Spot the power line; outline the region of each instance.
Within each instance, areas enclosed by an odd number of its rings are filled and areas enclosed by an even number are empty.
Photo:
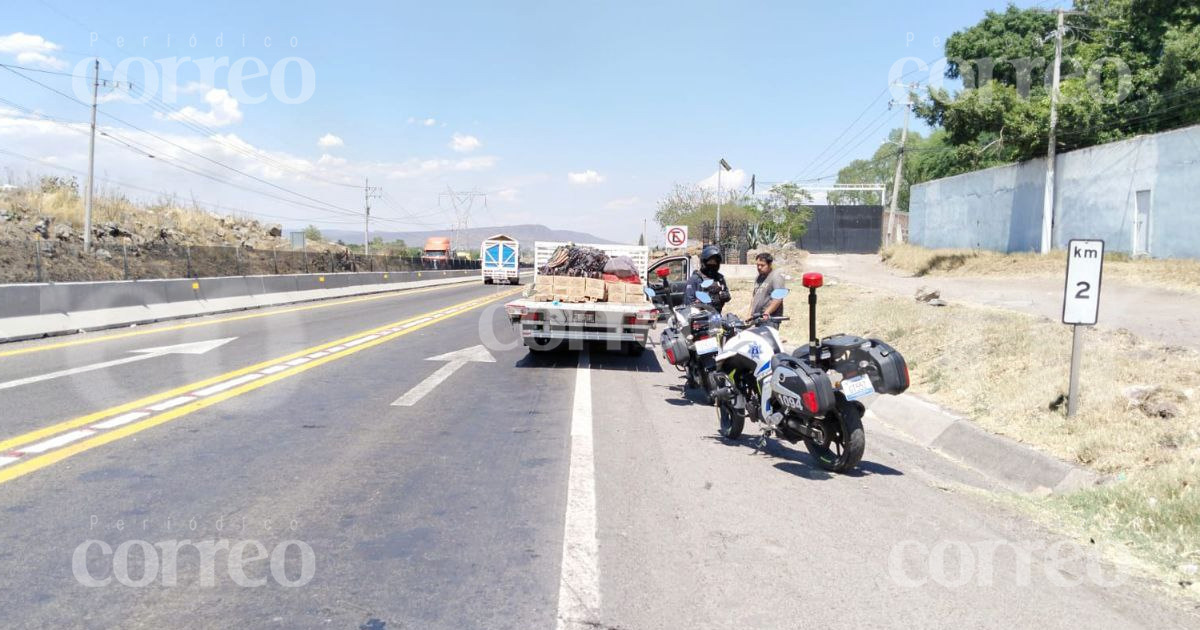
[[[291,190],[208,157],[172,141],[157,135],[107,112],[102,112],[105,116],[122,124],[206,161],[289,194],[338,210],[358,216],[357,211],[334,204]],[[91,108],[87,104],[59,90],[10,68],[3,68],[26,80],[36,84],[82,106]]]

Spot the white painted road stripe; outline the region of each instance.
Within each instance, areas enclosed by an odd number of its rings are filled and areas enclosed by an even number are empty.
[[[0,468],[6,465],[20,460],[22,458],[18,457],[4,456],[0,456]]]
[[[311,361],[312,359],[305,357],[301,357],[287,362],[285,365],[290,366],[298,366]]]
[[[287,364],[280,364],[282,365],[277,365],[266,368],[259,371],[264,375],[269,375],[277,373],[285,370],[291,367]]]
[[[149,410],[157,412],[168,410],[192,401],[196,399],[194,396],[188,395],[178,397],[147,407]]]
[[[88,429],[80,429],[56,437],[21,449],[20,452],[24,454],[38,454],[64,445],[77,440],[93,435],[96,432]]]
[[[378,338],[380,335],[370,335],[354,340],[353,340],[344,344],[347,347],[354,347],[373,340]]]
[[[580,353],[574,397],[570,445],[570,458],[557,620],[558,630],[596,628],[600,621],[600,599],[597,530],[590,367],[588,352],[585,348]]]
[[[251,373],[196,391],[195,395],[201,397],[206,397],[232,388],[257,379],[262,378],[262,374],[255,373]]]
[[[114,428],[151,415],[147,412],[130,412],[113,418],[97,424],[91,425],[91,428],[104,430]]]

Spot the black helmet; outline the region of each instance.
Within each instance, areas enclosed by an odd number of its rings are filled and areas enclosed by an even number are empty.
[[[715,256],[718,260],[718,263],[723,262],[723,257],[719,245],[711,244],[703,247],[700,257],[700,261],[702,264],[706,262],[711,258]]]

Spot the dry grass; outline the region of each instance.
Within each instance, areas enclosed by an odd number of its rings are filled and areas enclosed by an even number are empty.
[[[1013,312],[963,306],[932,307],[910,299],[843,285],[824,288],[820,293],[818,332],[823,336],[842,332],[883,339],[901,351],[909,362],[913,380],[912,391],[968,416],[981,426],[1111,476],[1116,482],[1096,489],[1038,500],[1040,505],[1077,529],[1123,546],[1136,556],[1174,576],[1175,566],[1200,563],[1200,498],[1194,486],[1200,482],[1200,353],[1155,345],[1123,333],[1086,330],[1080,412],[1068,420],[1061,400],[1067,389],[1071,335],[1069,327]],[[793,319],[782,326],[783,337],[795,344],[807,338],[807,292],[796,286],[784,305]],[[1139,387],[1153,389],[1148,402],[1175,408],[1174,416],[1151,415],[1153,404],[1133,405],[1126,392]],[[743,315],[748,310],[750,282],[736,283],[730,310]]]
[[[908,244],[889,246],[881,251],[881,258],[887,264],[916,276],[939,275],[984,276],[991,275],[1060,277],[1065,271],[1066,257],[1065,251],[1055,251],[1046,255],[1027,253],[1004,254],[990,251],[957,249],[929,249]],[[1200,261],[1187,259],[1132,259],[1125,254],[1111,253],[1105,256],[1105,277],[1116,278],[1132,283],[1148,284],[1178,290],[1200,293]]]

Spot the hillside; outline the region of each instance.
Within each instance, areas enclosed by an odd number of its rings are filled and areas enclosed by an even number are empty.
[[[613,241],[578,231],[553,229],[543,225],[527,224],[519,225],[470,228],[462,232],[461,243],[454,243],[455,249],[477,250],[484,239],[500,233],[510,236],[523,243],[531,243],[538,240],[549,241],[570,241],[578,243],[590,243],[607,244]],[[378,237],[387,242],[402,240],[409,246],[419,247],[423,245],[426,239],[433,236],[448,236],[452,233],[448,230],[441,230],[404,232],[372,231],[372,239]],[[327,240],[356,244],[361,244],[363,239],[363,231],[333,230],[322,230],[322,234]]]

